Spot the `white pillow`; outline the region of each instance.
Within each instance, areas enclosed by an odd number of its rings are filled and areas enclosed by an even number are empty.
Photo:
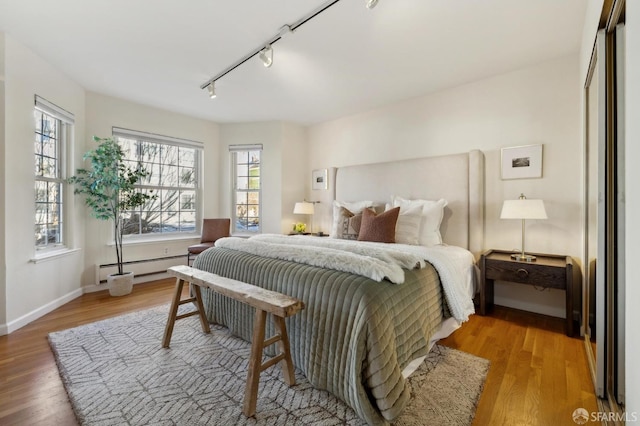
[[[394,196],[393,199],[393,207],[401,206],[401,209],[411,209],[419,206],[422,207],[422,219],[420,227],[420,234],[418,240],[420,245],[430,247],[435,245],[442,244],[442,238],[440,232],[440,227],[444,213],[444,207],[448,204],[444,198],[436,201],[432,200],[422,200],[418,199],[412,200]]]
[[[401,244],[418,245],[419,241],[420,227],[422,219],[422,214],[423,206],[416,206],[408,209],[400,207],[400,212],[396,223],[395,236],[395,242]],[[385,207],[385,211],[393,208],[389,203]]]
[[[343,207],[347,209],[354,214],[358,214],[365,208],[374,206],[372,201],[347,202],[343,202],[335,200],[333,202],[333,215],[332,226],[330,235],[332,238],[336,238],[338,233],[338,229],[340,225],[340,208]]]

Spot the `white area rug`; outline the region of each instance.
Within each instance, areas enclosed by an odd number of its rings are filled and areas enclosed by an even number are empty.
[[[197,316],[178,321],[175,326],[170,349],[162,349],[161,344],[168,311],[167,305],[50,334],[49,339],[64,383],[79,423],[84,425],[365,425],[348,406],[327,392],[314,389],[300,372],[296,371],[296,385],[290,389],[284,382],[278,365],[262,372],[255,418],[247,418],[241,413],[250,348],[250,344],[229,334],[226,328],[213,326],[210,335],[202,333]],[[410,378],[412,397],[410,404],[393,425],[471,425],[489,366],[489,361],[447,347],[435,346],[426,360]]]

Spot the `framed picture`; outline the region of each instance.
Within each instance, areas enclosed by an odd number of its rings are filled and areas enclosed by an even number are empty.
[[[312,190],[324,190],[328,189],[327,173],[327,169],[317,169],[312,171]]]
[[[501,149],[501,178],[504,180],[513,179],[542,178],[542,144],[532,145],[504,148]]]

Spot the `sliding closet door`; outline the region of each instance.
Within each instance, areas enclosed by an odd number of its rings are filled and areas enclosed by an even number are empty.
[[[585,323],[585,342],[591,365],[596,393],[603,401],[608,411],[623,412],[625,397],[625,311],[625,169],[624,135],[625,119],[625,59],[624,0],[614,0],[609,10],[602,10],[607,24],[597,34],[585,87],[585,246],[583,262],[584,267]]]
[[[615,297],[614,301],[615,315],[612,319],[614,323],[612,332],[615,337],[615,361],[613,365],[613,387],[612,392],[619,404],[624,404],[625,400],[625,308],[625,287],[626,283],[625,274],[625,169],[625,87],[625,24],[619,24],[616,28],[615,35],[616,57],[615,61],[616,67],[616,99],[615,103],[616,109],[616,136],[615,140],[616,160],[616,223],[615,260],[616,264]]]
[[[585,147],[584,151],[585,177],[585,208],[584,212],[585,234],[583,286],[585,343],[591,366],[596,393],[600,398],[605,396],[605,377],[604,364],[597,369],[600,359],[604,359],[604,347],[599,337],[604,335],[603,307],[599,301],[604,300],[604,287],[596,283],[604,283],[604,246],[601,246],[600,241],[605,241],[604,226],[604,181],[606,134],[606,76],[605,33],[603,29],[598,33],[585,86]]]
[[[607,254],[607,181],[607,75],[606,35],[604,30],[600,30],[597,36],[595,56],[597,74],[592,78],[597,78],[597,82],[592,80],[592,84],[597,83],[597,135],[593,142],[597,144],[596,152],[597,172],[597,199],[596,222],[596,239],[597,243],[595,269],[595,283],[596,313],[595,317],[596,333],[596,394],[603,399],[606,395],[606,308]]]

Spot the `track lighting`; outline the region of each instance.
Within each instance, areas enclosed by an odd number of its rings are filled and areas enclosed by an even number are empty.
[[[208,89],[209,95],[211,99],[216,98],[215,86],[215,82],[210,82],[207,87]]]
[[[293,32],[306,23],[318,16],[325,11],[342,0],[328,0],[316,9],[310,12],[292,24],[283,25],[275,35],[265,43],[258,48],[250,52],[204,83],[199,87],[202,89],[207,89],[211,98],[216,98],[214,85],[216,81],[243,64],[250,59],[257,55],[262,61],[265,67],[270,67],[273,62],[273,52],[272,45]],[[378,0],[367,0],[366,6],[370,9],[377,5]]]
[[[263,63],[266,68],[270,67],[273,63],[273,50],[270,44],[267,44],[265,48],[260,51],[259,56]]]
[[[372,9],[378,4],[379,0],[367,0],[366,5],[366,6],[368,9]]]

